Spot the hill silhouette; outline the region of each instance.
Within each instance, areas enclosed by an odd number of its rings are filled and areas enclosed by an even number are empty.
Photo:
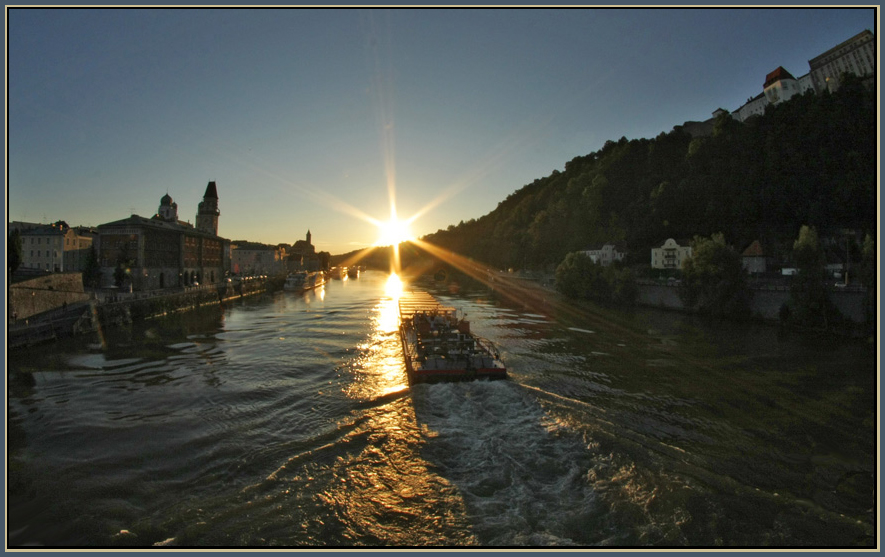
[[[569,253],[611,241],[626,247],[632,264],[649,263],[649,249],[660,246],[667,238],[688,238],[722,233],[728,243],[741,250],[757,239],[774,253],[788,253],[802,224],[824,231],[850,228],[877,236],[877,103],[875,90],[848,75],[836,93],[806,94],[768,108],[765,114],[742,123],[721,114],[711,135],[694,137],[680,125],[652,139],[607,141],[601,150],[567,161],[564,171],[557,170],[518,189],[488,214],[425,236],[420,240],[436,248],[429,251],[419,246],[403,247],[402,262],[433,268],[425,259],[449,252],[494,268],[553,269]],[[335,256],[333,263],[362,257],[365,265],[389,269],[390,249],[376,249]]]

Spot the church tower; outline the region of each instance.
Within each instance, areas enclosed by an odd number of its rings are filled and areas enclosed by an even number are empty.
[[[177,205],[167,192],[161,199],[157,214],[160,219],[169,222],[178,222]]]
[[[218,198],[215,181],[210,181],[204,194],[203,201],[199,203],[198,210],[196,217],[196,229],[218,236],[218,221],[220,213],[218,207]]]
[[[306,241],[308,245],[311,245],[311,234],[310,230],[308,230],[306,236]]]

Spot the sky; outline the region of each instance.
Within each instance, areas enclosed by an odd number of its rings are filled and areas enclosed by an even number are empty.
[[[766,75],[781,65],[797,78],[809,72],[808,60],[864,30],[877,31],[874,9],[768,8],[369,9],[365,8],[315,9],[122,9],[12,8],[7,11],[8,66],[7,220],[94,226],[136,215],[152,217],[167,192],[178,205],[179,219],[193,223],[208,182],[216,181],[219,200],[219,235],[232,240],[292,244],[310,230],[315,248],[337,255],[372,245],[380,237],[376,223],[390,220],[392,203],[398,219],[410,221],[411,232],[418,237],[489,213],[513,191],[564,168],[566,161],[600,150],[607,140],[653,138],[684,122],[708,120],[718,107],[733,111],[760,92]]]

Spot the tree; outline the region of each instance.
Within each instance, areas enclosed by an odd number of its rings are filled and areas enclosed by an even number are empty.
[[[750,296],[745,275],[739,254],[726,244],[723,234],[719,233],[708,238],[696,237],[692,243],[692,257],[683,263],[683,284],[680,294],[687,306],[696,308],[703,313],[719,316],[744,317],[749,316]]]
[[[130,254],[128,244],[121,247],[117,260],[117,264],[114,270],[114,279],[117,287],[122,287],[126,280],[131,280],[131,267],[135,266],[135,259]]]
[[[876,285],[877,270],[876,251],[875,242],[871,236],[867,233],[862,248],[862,257],[860,275],[860,279],[863,285],[870,289],[875,289]]]
[[[96,251],[94,246],[91,246],[89,251],[87,254],[83,272],[83,280],[85,286],[92,287],[98,287],[100,284],[101,269],[98,260]]]
[[[793,256],[794,262],[799,269],[804,269],[810,271],[815,271],[824,267],[823,256],[820,248],[818,235],[815,228],[804,225],[800,228],[799,237],[793,242]]]
[[[579,252],[572,252],[567,255],[557,268],[555,272],[556,284],[557,289],[566,296],[574,298],[585,297],[588,290],[588,278],[593,272],[594,263],[586,254]]]
[[[876,322],[877,292],[877,255],[875,242],[871,236],[867,234],[863,243],[860,276],[861,283],[866,287],[864,306],[867,324],[875,328]]]
[[[826,287],[826,273],[823,253],[820,247],[816,228],[803,225],[800,229],[799,235],[793,245],[793,260],[798,270],[791,285],[789,307],[789,319],[792,324],[808,328],[827,329],[838,314],[828,297]]]
[[[633,304],[636,300],[638,296],[638,289],[635,275],[631,269],[627,267],[623,267],[617,264],[613,264],[605,269],[605,274],[606,280],[610,286],[610,291],[611,301],[618,304]]]
[[[8,259],[7,263],[9,273],[12,274],[18,269],[22,261],[22,241],[20,231],[17,229],[11,232],[8,236]]]
[[[606,267],[596,263],[583,252],[573,252],[568,254],[556,269],[556,284],[559,291],[568,297],[588,299],[601,303],[631,304],[635,301],[638,291],[635,282],[635,277],[631,271],[616,264]]]

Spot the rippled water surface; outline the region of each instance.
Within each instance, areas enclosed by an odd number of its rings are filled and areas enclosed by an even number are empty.
[[[561,305],[552,293],[530,304],[483,288],[437,295],[466,313],[475,332],[496,342],[510,370],[510,381],[408,386],[397,331],[396,310],[382,274],[370,272],[302,296],[281,292],[104,331],[99,336],[8,354],[8,544],[62,546],[550,546],[869,546],[876,543],[876,355],[869,347],[783,338],[771,327],[707,323],[676,314],[641,309],[628,313]]]

